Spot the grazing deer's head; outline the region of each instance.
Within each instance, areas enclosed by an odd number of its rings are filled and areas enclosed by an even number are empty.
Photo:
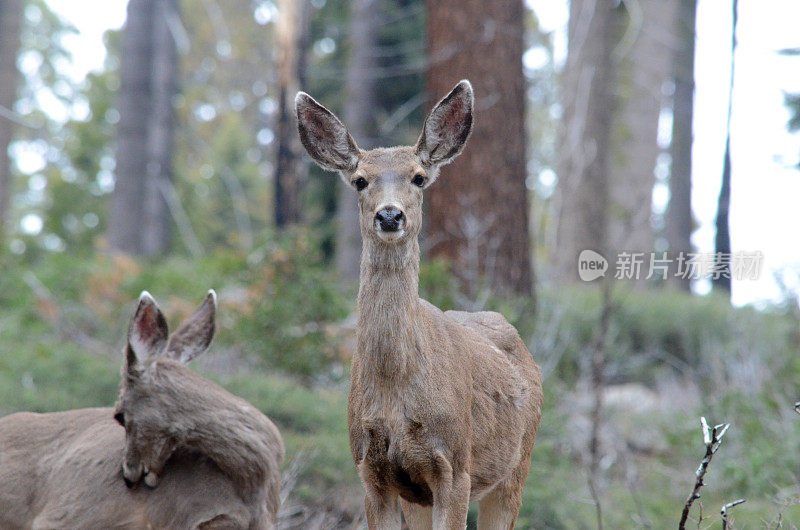
[[[431,185],[438,175],[440,167],[452,161],[462,150],[472,129],[473,92],[469,81],[463,79],[433,109],[425,121],[421,135],[414,146],[380,148],[367,151],[360,150],[342,122],[331,112],[306,93],[301,92],[296,95],[296,108],[300,138],[307,151],[314,161],[324,169],[338,171],[346,183],[356,189],[359,195],[360,224],[363,237],[392,245],[409,237],[414,238],[420,233],[422,218],[422,190]]]
[[[123,469],[124,478],[129,485],[137,482],[144,473],[146,485],[154,487],[163,466],[174,450],[182,431],[196,419],[197,413],[207,401],[206,386],[201,378],[184,365],[208,349],[215,331],[216,293],[211,289],[201,306],[170,337],[165,317],[149,293],[143,291],[129,326],[121,384],[114,417],[126,429],[126,442]]]

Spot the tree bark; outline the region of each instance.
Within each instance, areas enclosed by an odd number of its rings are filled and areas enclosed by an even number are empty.
[[[279,92],[277,135],[277,159],[274,180],[274,220],[277,228],[283,228],[298,223],[302,218],[302,185],[305,178],[305,169],[301,156],[301,150],[294,117],[294,97],[300,87],[299,73],[306,63],[303,57],[305,51],[304,20],[307,0],[280,0],[279,5],[280,16],[276,29],[276,33],[279,52],[278,76]]]
[[[525,13],[522,0],[428,0],[428,32],[430,65],[427,84],[430,107],[462,78],[470,78],[476,95],[475,118],[472,135],[463,153],[451,164],[443,168],[438,181],[427,191],[428,213],[425,237],[431,256],[449,258],[470,295],[474,295],[484,277],[496,291],[531,295],[533,283],[528,225],[529,209],[526,185],[525,82],[522,70],[523,37]]]
[[[16,99],[19,77],[16,61],[20,45],[20,33],[22,21],[22,0],[3,0],[0,4],[0,106],[3,113],[13,111],[13,106]],[[4,242],[6,231],[6,225],[8,221],[11,190],[11,169],[8,154],[8,148],[13,137],[14,129],[13,123],[8,117],[0,116],[0,243]]]
[[[666,215],[666,233],[670,254],[673,260],[681,253],[687,254],[692,251],[691,236],[694,227],[691,203],[691,175],[693,132],[692,128],[693,118],[695,32],[697,0],[680,0],[679,14],[676,18],[677,26],[678,44],[674,58],[674,82],[672,139],[670,148],[671,160],[671,168],[669,181],[670,199]],[[669,277],[675,286],[684,291],[690,291],[690,279],[676,277],[674,267]]]
[[[378,45],[378,21],[382,13],[381,0],[353,0],[350,4],[349,32],[350,36],[350,51],[346,74],[347,97],[344,112],[344,121],[361,149],[369,149],[377,146],[378,131],[375,117],[377,105],[377,80],[373,73],[378,66],[376,50]],[[339,185],[337,189],[337,212],[338,234],[336,245],[336,262],[341,280],[345,283],[355,283],[359,276],[361,247],[361,240],[357,196],[352,187]]]
[[[169,212],[164,197],[165,188],[171,179],[171,164],[174,124],[172,100],[177,87],[177,51],[166,20],[170,9],[175,14],[177,7],[175,0],[131,0],[128,5],[128,14],[123,39],[121,70],[120,119],[118,139],[116,177],[109,228],[109,243],[112,249],[135,255],[156,255],[166,251],[169,243]]]
[[[611,53],[621,34],[622,9],[605,0],[572,0],[570,6],[568,55],[563,75],[563,126],[558,165],[560,207],[558,217],[556,246],[553,250],[552,273],[555,280],[560,283],[578,282],[578,256],[582,250],[591,249],[605,255],[609,244],[607,236],[607,213],[609,201],[609,154],[611,143],[610,133],[616,102],[614,81],[616,65]]]

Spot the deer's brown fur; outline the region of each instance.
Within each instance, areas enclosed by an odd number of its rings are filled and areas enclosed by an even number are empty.
[[[0,419],[0,528],[164,528],[177,529],[214,528],[271,529],[280,503],[280,464],[285,451],[277,428],[253,406],[196,374],[182,364],[206,350],[214,333],[215,295],[211,292],[199,310],[182,325],[169,341],[164,317],[150,296],[144,293],[131,323],[118,405],[114,408],[83,409],[49,414],[19,413]],[[135,484],[144,472],[146,485]]]
[[[359,189],[360,225],[363,243],[358,304],[357,349],[353,356],[348,418],[352,453],[366,491],[365,504],[369,528],[401,529],[400,505],[410,528],[464,529],[469,501],[479,501],[479,527],[493,530],[514,528],[541,413],[542,391],[540,370],[514,328],[499,313],[442,311],[418,297],[419,247],[417,239],[422,223],[422,191],[437,178],[439,169],[461,152],[471,130],[473,99],[470,83],[463,81],[434,107],[415,146],[360,151],[340,120],[305,93],[297,94],[296,103],[301,140],[312,157],[321,167],[339,171],[345,182]],[[382,212],[395,220],[384,224]]]

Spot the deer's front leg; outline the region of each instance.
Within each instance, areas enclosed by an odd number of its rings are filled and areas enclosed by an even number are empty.
[[[444,480],[434,488],[433,525],[434,530],[462,530],[466,529],[471,483],[469,473],[462,472],[452,475],[452,480]]]
[[[401,530],[401,513],[397,495],[377,495],[373,492],[368,491],[365,497],[365,508],[369,530]]]

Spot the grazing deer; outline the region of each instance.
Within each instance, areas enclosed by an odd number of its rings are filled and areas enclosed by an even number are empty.
[[[280,464],[285,452],[278,429],[255,407],[188,369],[183,365],[208,349],[215,330],[216,294],[211,290],[199,309],[169,338],[166,320],[150,294],[143,292],[129,328],[117,408],[97,408],[45,414],[17,413],[0,419],[0,528],[75,528],[272,529],[280,502]],[[146,488],[135,484],[143,476]]]
[[[360,150],[342,122],[307,94],[297,93],[296,108],[301,141],[314,161],[323,168],[338,172],[358,193],[363,244],[358,301],[357,351],[353,354],[348,414],[351,450],[366,492],[365,507],[370,529],[401,529],[401,509],[410,528],[465,529],[469,501],[479,501],[479,529],[513,529],[521,503],[521,496],[541,415],[542,393],[540,370],[516,331],[499,313],[443,311],[418,297],[418,283],[423,190],[436,180],[440,167],[454,159],[462,151],[472,127],[473,92],[469,81],[463,80],[435,106],[427,118],[416,146]]]

